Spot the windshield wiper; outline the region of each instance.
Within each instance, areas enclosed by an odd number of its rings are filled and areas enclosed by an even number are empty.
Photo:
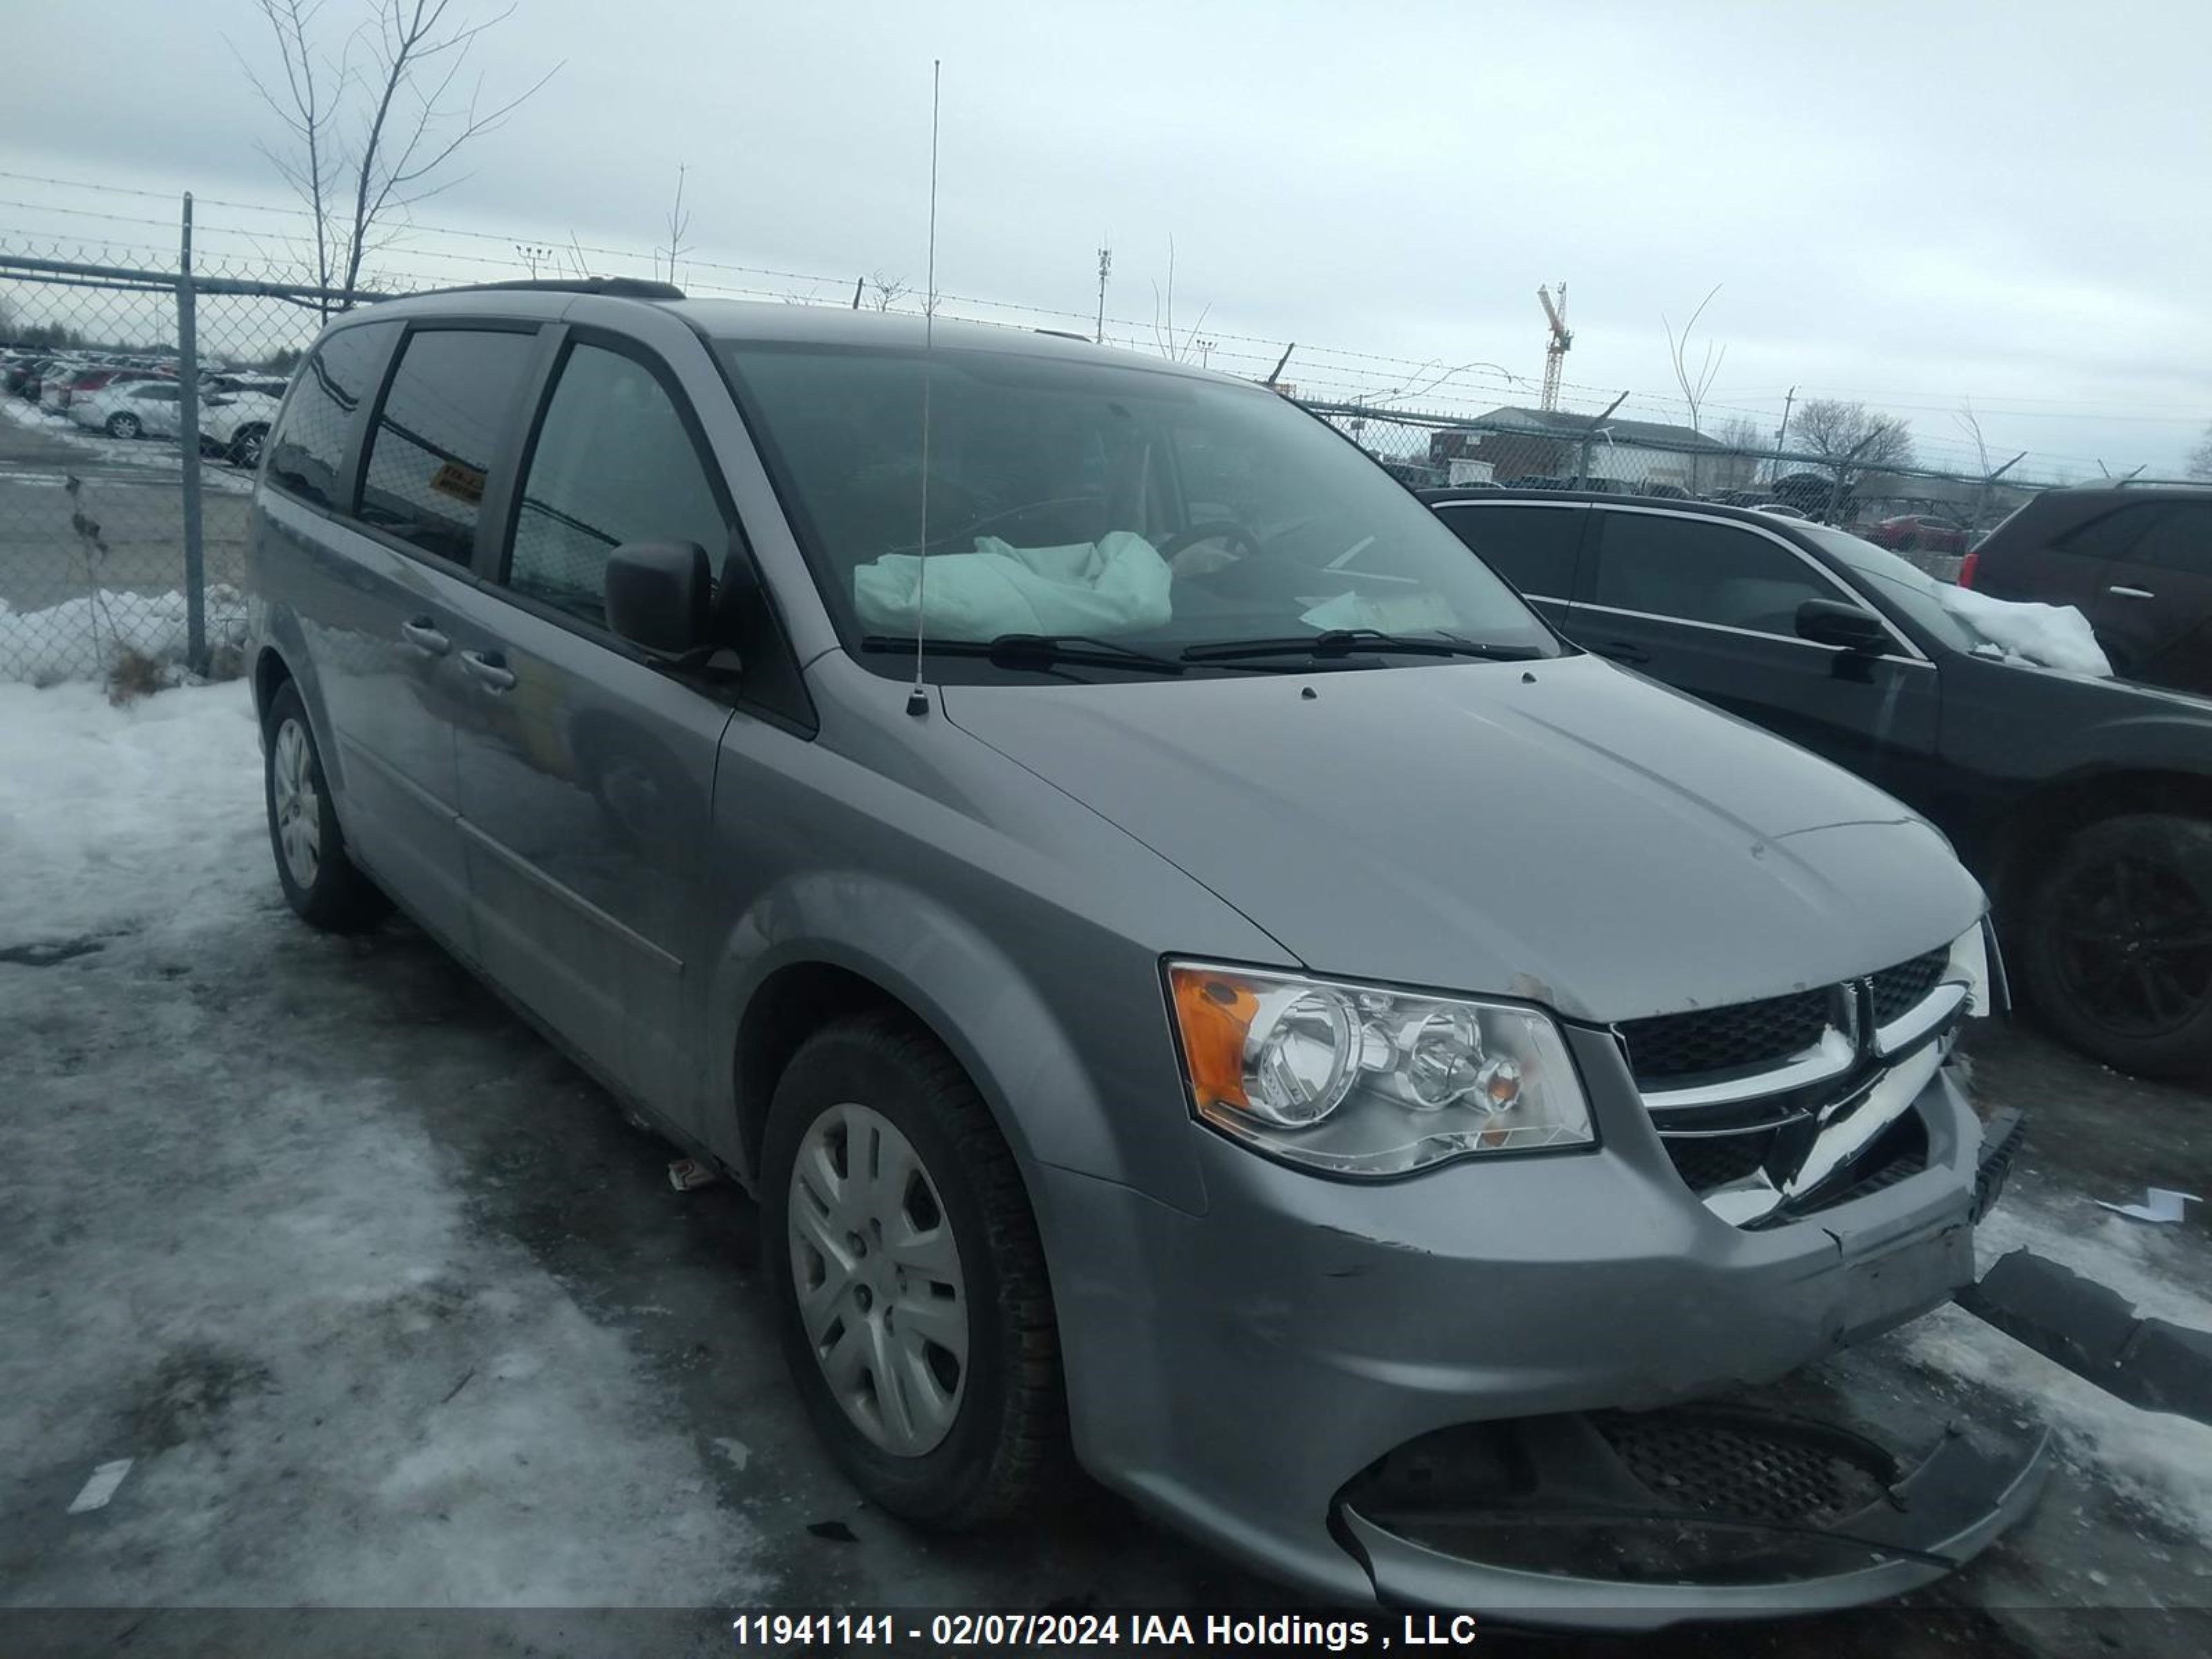
[[[1193,646],[1183,650],[1182,659],[1190,662],[1228,661],[1249,657],[1302,654],[1320,658],[1340,657],[1362,650],[1436,656],[1462,656],[1498,660],[1530,660],[1541,655],[1534,647],[1490,644],[1446,635],[1399,635],[1369,628],[1329,629],[1307,635],[1277,637]]]
[[[928,653],[981,657],[1008,667],[1068,664],[1094,666],[1142,668],[1177,676],[1185,671],[1185,662],[1131,647],[1106,638],[1069,634],[1054,635],[1008,633],[987,641],[928,638],[924,649]],[[869,635],[860,641],[863,650],[914,652],[913,638]]]

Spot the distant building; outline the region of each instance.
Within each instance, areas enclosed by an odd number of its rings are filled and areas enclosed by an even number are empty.
[[[1583,475],[1583,440],[1589,436],[1587,475],[1591,479],[1639,485],[1664,484],[1692,489],[1709,489],[1727,481],[1719,477],[1726,447],[1687,427],[1620,417],[1607,418],[1592,434],[1590,416],[1506,406],[1474,418],[1468,428],[1433,432],[1430,439],[1430,465],[1448,473],[1454,461],[1484,463],[1501,484],[1520,478],[1571,479]]]

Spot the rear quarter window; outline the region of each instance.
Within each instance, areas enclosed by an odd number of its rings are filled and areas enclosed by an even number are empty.
[[[1571,597],[1575,558],[1588,512],[1580,508],[1506,505],[1446,506],[1437,507],[1437,516],[1473,552],[1526,595],[1565,600]]]
[[[289,493],[327,508],[342,506],[336,498],[347,439],[361,401],[373,392],[374,381],[401,325],[395,321],[362,325],[335,332],[317,347],[300,372],[298,387],[268,446],[267,481]]]
[[[516,416],[519,398],[538,345],[535,332],[435,328],[418,331],[408,338],[371,432],[358,512],[360,520],[435,556],[462,564],[470,563],[489,469]]]

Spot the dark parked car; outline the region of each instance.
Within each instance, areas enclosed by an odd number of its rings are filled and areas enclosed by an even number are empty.
[[[1893,550],[1915,550],[1958,554],[1966,550],[1968,533],[1966,526],[1956,520],[1928,514],[1906,514],[1882,520],[1864,530],[1863,536],[1875,545]]]
[[[2077,1047],[2113,1065],[2150,1074],[2196,1073],[2212,1065],[2212,704],[2139,686],[2026,665],[1995,647],[1942,604],[1942,586],[1897,556],[1834,528],[1726,507],[1587,495],[1431,491],[1423,495],[1459,536],[1573,641],[1782,734],[1879,784],[1942,828],[1990,890],[2018,980],[2051,1027]]]
[[[2202,694],[2212,694],[2212,489],[2106,487],[2049,491],[2031,500],[2002,524],[1968,558],[1960,583],[1992,596],[2074,605],[2087,617],[2117,673],[2129,679]]]

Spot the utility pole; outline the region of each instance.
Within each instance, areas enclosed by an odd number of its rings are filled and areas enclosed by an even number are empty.
[[[1785,449],[1787,428],[1797,388],[1793,385],[1785,398],[1785,404],[1774,445],[1778,453],[1773,465],[1774,477],[1778,478],[1781,462],[1781,453]]]
[[[1110,246],[1102,245],[1097,252],[1098,296],[1097,325],[1094,343],[1103,344],[1103,323],[1107,287],[1111,262]]]

